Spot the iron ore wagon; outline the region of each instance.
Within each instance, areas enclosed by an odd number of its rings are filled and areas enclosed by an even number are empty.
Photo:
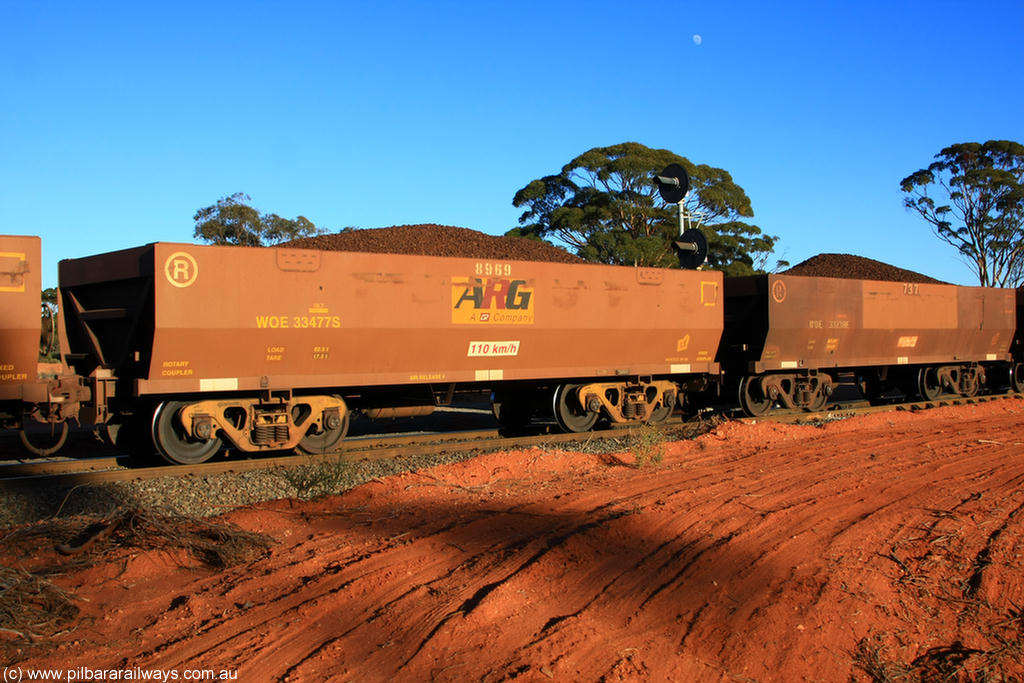
[[[174,463],[204,462],[227,444],[243,451],[292,449],[321,453],[338,448],[346,432],[350,411],[359,409],[372,417],[422,414],[460,390],[492,390],[495,416],[506,426],[522,426],[541,410],[550,410],[563,430],[588,431],[601,416],[613,422],[665,419],[686,392],[703,390],[718,367],[715,356],[723,329],[722,275],[715,272],[322,251],[282,248],[250,248],[159,243],[60,263],[61,305],[66,330],[64,356],[75,374],[92,384],[97,416],[115,426],[145,422],[157,452]]]
[[[835,388],[840,373],[854,373],[867,399],[877,400],[891,390],[932,400],[943,394],[974,396],[992,373],[1018,391],[1023,389],[1019,362],[1012,360],[1010,348],[1017,322],[1014,290],[935,284],[778,275],[725,279],[725,330],[718,358],[742,409],[749,415],[762,415],[774,405],[815,410],[823,406]]]

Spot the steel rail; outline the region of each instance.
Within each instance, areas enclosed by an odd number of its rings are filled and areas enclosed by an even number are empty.
[[[109,456],[94,456],[71,458],[28,460],[24,459],[0,465],[0,482],[10,479],[46,475],[73,474],[133,467],[136,471],[151,470],[156,466],[140,466],[133,456],[124,454]],[[357,453],[382,448],[392,448],[400,444],[429,443],[441,444],[451,441],[467,441],[498,437],[498,430],[482,430],[416,434],[399,434],[392,436],[371,435],[354,437],[346,440],[346,452]],[[275,456],[278,460],[298,458],[302,463],[309,462],[300,455],[280,455]],[[269,461],[268,457],[256,454],[254,461]],[[187,468],[179,465],[170,467],[176,471],[185,472]]]
[[[901,411],[918,411],[942,407],[974,404],[1005,399],[1024,399],[1024,395],[1013,392],[1000,394],[989,394],[970,397],[944,396],[934,400],[929,400],[873,405],[863,400],[832,404],[817,412],[807,412],[791,410],[769,411],[766,415],[757,417],[742,416],[735,419],[750,424],[766,421],[793,424],[819,424],[824,421],[830,421],[871,414]]]
[[[382,438],[354,439],[341,451],[320,455],[300,455],[294,454],[242,459],[221,460],[192,466],[173,465],[101,470],[70,471],[42,474],[37,472],[0,479],[0,490],[22,489],[35,486],[62,486],[143,480],[167,476],[202,476],[226,473],[240,473],[257,470],[302,466],[340,459],[347,461],[380,460],[455,452],[483,450],[497,450],[546,444],[621,438],[624,430],[620,428],[596,432],[578,433],[545,433],[513,437],[499,437],[496,431],[434,434],[413,436],[403,435],[392,439]]]
[[[25,461],[14,462],[0,465],[0,480],[24,476],[43,475],[97,471],[128,466],[130,456],[120,455],[116,456],[100,456],[53,460]]]

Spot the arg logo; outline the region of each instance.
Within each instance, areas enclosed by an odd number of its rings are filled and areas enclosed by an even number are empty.
[[[452,278],[452,322],[458,324],[506,324],[521,325],[534,323],[534,290],[527,286],[527,280],[503,278],[456,277]]]

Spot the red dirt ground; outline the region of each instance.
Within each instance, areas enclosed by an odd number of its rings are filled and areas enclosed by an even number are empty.
[[[24,666],[234,670],[246,682],[540,681],[925,681],[1022,680],[1024,640],[1024,400],[1004,400],[972,406],[872,415],[818,427],[728,423],[695,441],[666,444],[662,464],[634,468],[633,458],[535,450],[487,455],[466,462],[371,482],[345,494],[313,502],[279,501],[233,512],[226,517],[246,529],[265,531],[280,541],[262,561],[220,572],[180,568],[173,557],[157,552],[124,553],[55,580],[81,598],[78,628],[46,655],[37,651]]]

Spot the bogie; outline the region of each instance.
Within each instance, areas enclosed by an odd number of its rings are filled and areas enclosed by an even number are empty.
[[[835,383],[828,373],[808,372],[803,374],[778,373],[761,375],[746,376],[740,382],[738,390],[738,399],[740,406],[747,415],[754,417],[764,415],[776,405],[791,409],[799,409],[809,411],[818,411],[825,407],[835,388]]]

